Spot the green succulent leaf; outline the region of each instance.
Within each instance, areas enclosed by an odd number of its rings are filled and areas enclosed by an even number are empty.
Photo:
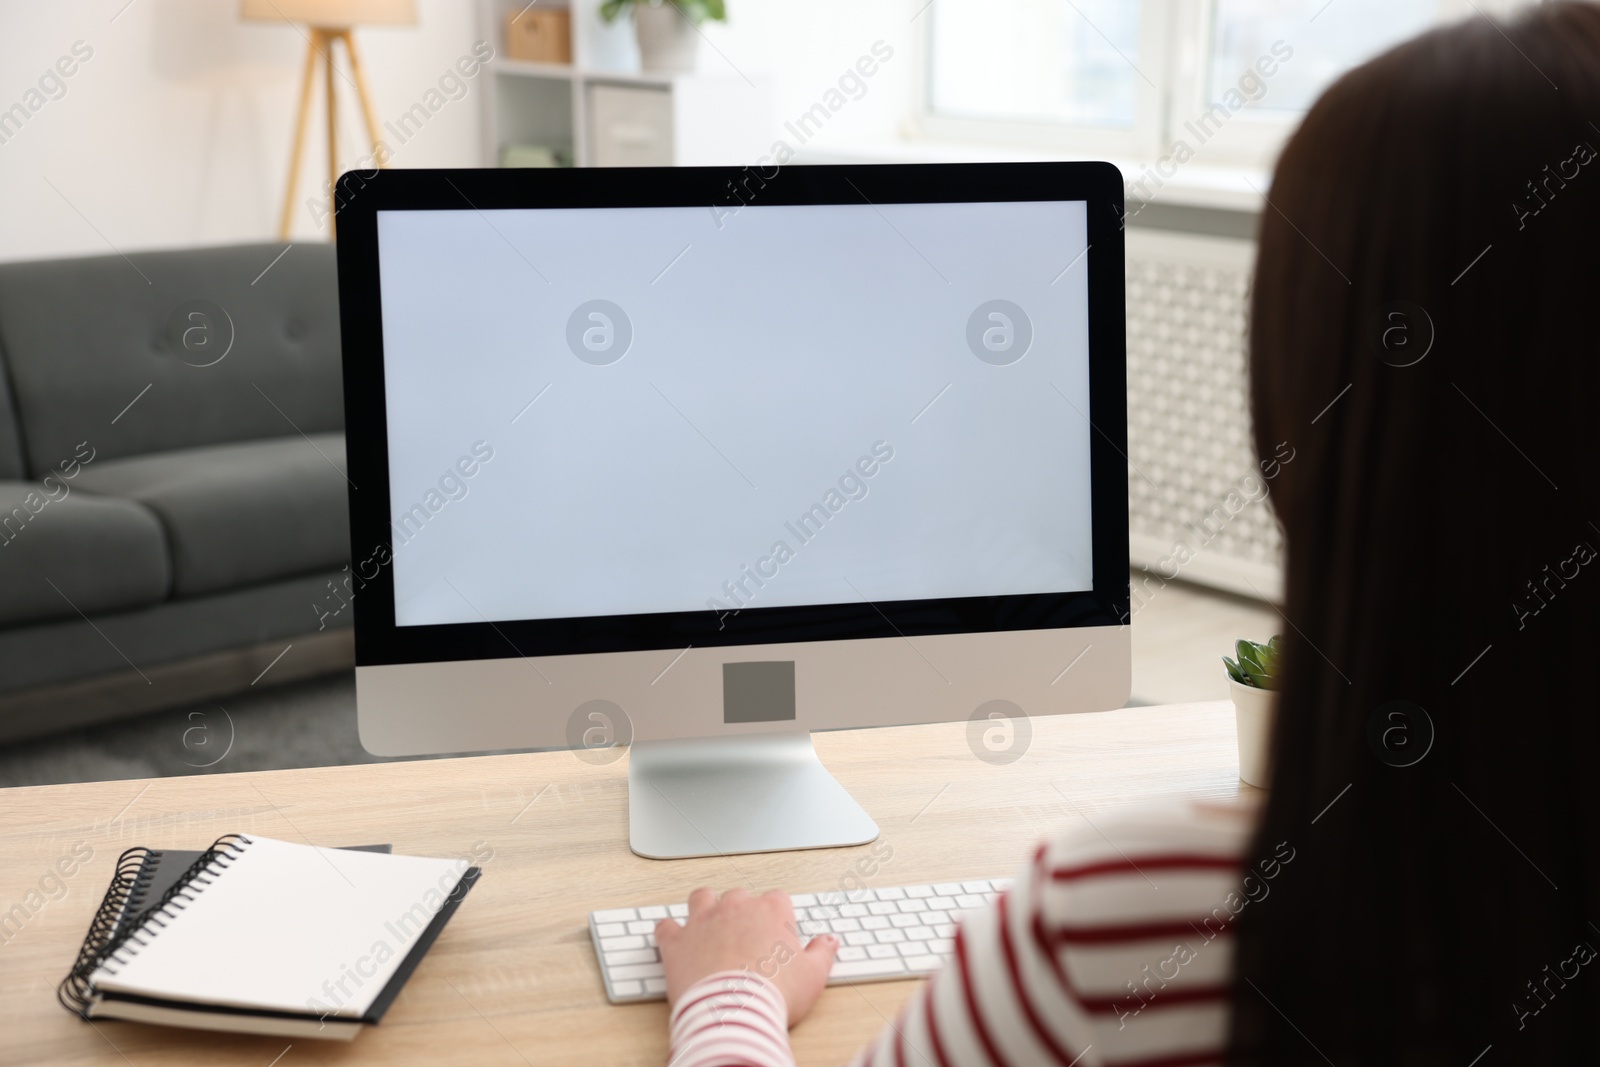
[[[1223,660],[1231,678],[1240,684],[1267,690],[1276,690],[1279,672],[1279,660],[1282,639],[1281,635],[1275,635],[1267,643],[1260,643],[1240,638],[1236,643],[1235,650],[1237,661],[1224,655]]]
[[[695,25],[699,25],[706,21],[727,21],[725,0],[605,0],[600,9],[601,18],[608,23],[614,21],[639,4],[646,2],[658,7],[663,3],[670,3]]]

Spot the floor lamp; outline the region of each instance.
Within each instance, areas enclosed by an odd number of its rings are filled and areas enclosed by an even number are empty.
[[[240,15],[243,20],[304,25],[308,43],[301,82],[298,113],[279,228],[279,238],[289,238],[296,190],[307,137],[316,69],[320,59],[326,85],[328,164],[330,187],[339,177],[337,150],[337,71],[334,59],[334,44],[343,42],[367,131],[376,158],[379,139],[377,116],[353,36],[353,26],[366,24],[411,25],[416,23],[415,0],[241,0]]]

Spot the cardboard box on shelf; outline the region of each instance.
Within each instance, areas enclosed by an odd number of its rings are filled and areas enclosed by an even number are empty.
[[[553,8],[546,10],[525,9],[520,13],[508,12],[506,17],[504,53],[509,59],[569,65],[572,61],[571,12],[565,8]]]

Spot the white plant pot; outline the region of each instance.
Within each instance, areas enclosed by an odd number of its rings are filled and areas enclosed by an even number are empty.
[[[1276,712],[1277,692],[1239,684],[1230,678],[1229,684],[1236,715],[1236,727],[1241,781],[1263,788],[1269,787],[1271,770],[1269,746]]]
[[[632,7],[642,69],[647,72],[670,73],[692,72],[696,66],[700,37],[697,30],[675,5],[668,3],[637,3]]]

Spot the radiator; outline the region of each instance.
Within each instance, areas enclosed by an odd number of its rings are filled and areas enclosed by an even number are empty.
[[[1127,231],[1127,352],[1131,562],[1164,578],[1176,577],[1262,600],[1281,597],[1281,542],[1268,499],[1250,500],[1272,486],[1257,466],[1249,436],[1244,357],[1247,289],[1254,245],[1249,241],[1198,236],[1130,227]],[[1140,578],[1135,577],[1133,609],[1140,607]]]

